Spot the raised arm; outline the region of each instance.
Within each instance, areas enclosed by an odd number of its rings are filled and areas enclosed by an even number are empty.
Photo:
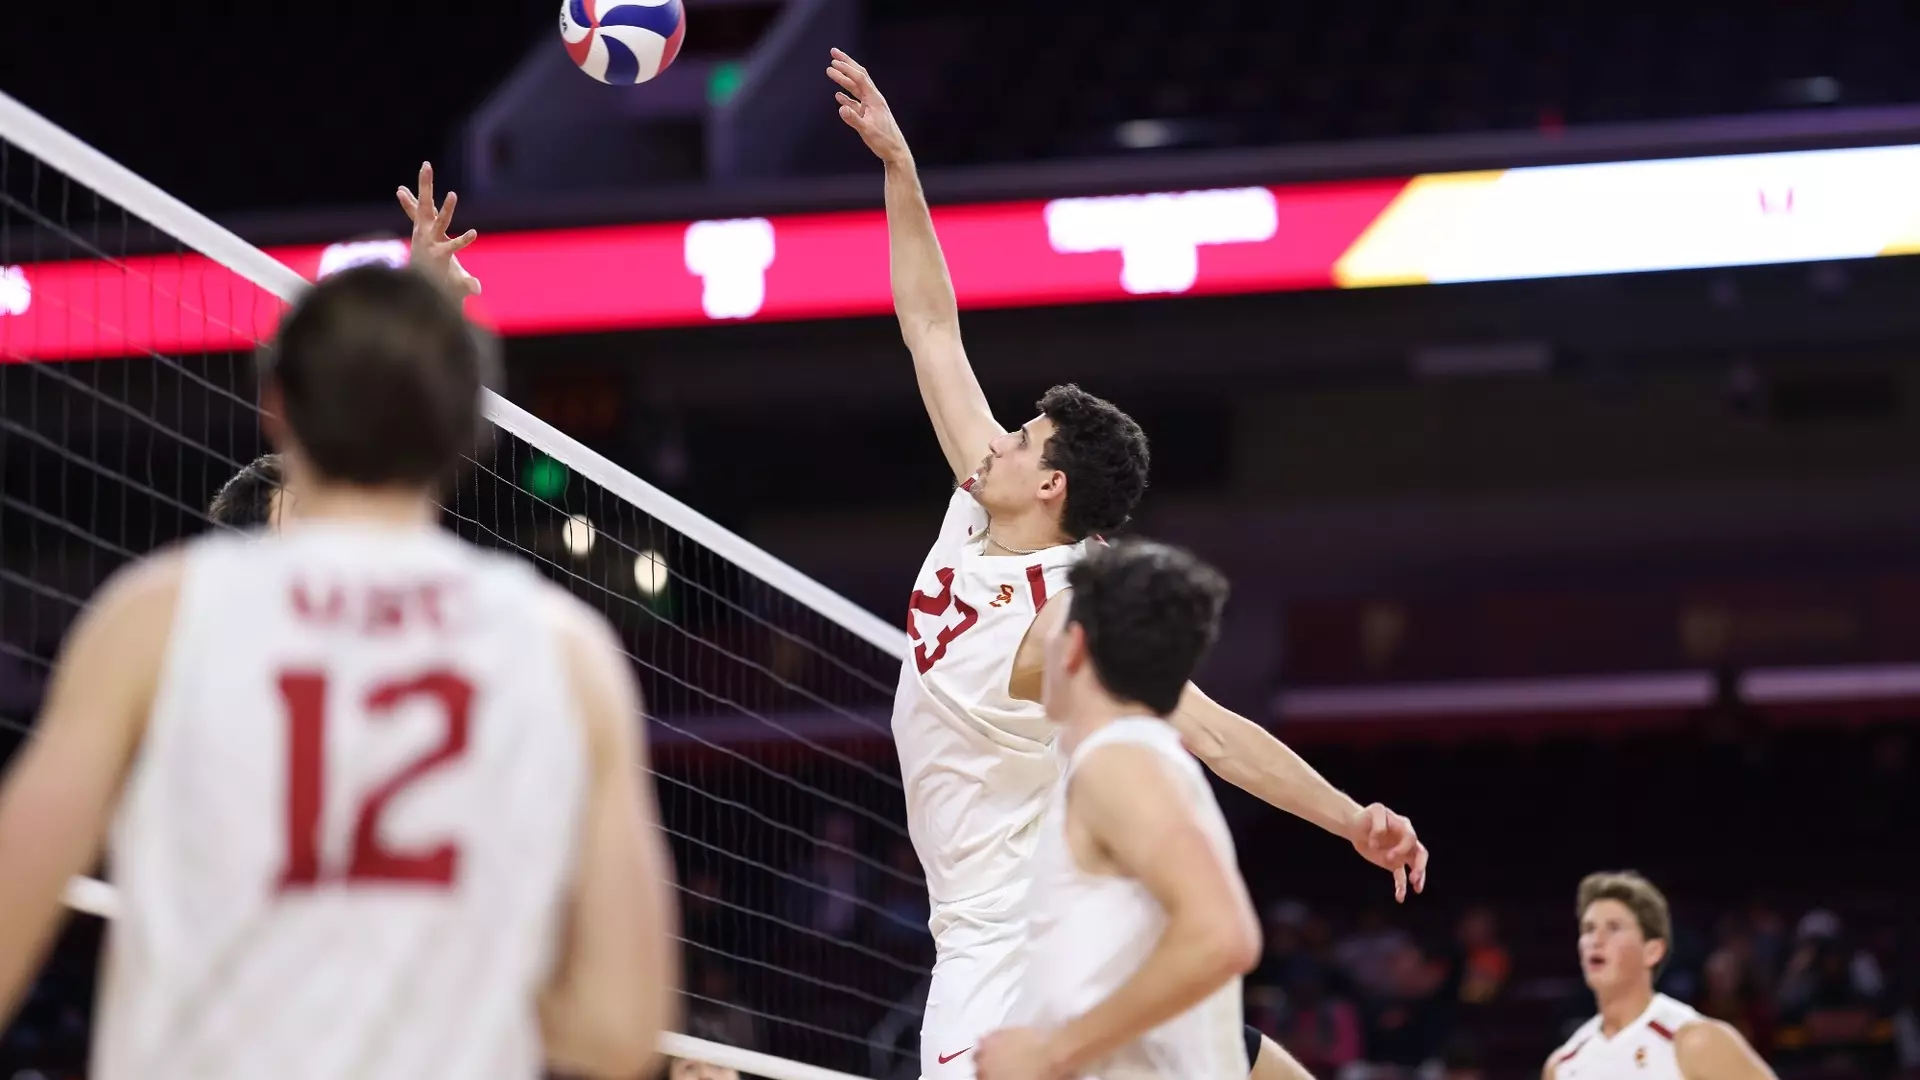
[[[1393,873],[1396,899],[1404,900],[1409,883],[1415,892],[1424,891],[1428,854],[1409,820],[1378,803],[1363,807],[1325,779],[1312,766],[1262,726],[1222,706],[1189,683],[1171,719],[1190,751],[1217,775],[1268,804],[1310,822],[1350,842],[1364,859]],[[1064,590],[1050,599],[1037,615],[1017,653],[1008,693],[1021,700],[1040,701],[1044,660],[1043,644],[1068,614],[1070,591]]]
[[[461,301],[481,293],[481,282],[461,266],[456,254],[477,240],[477,232],[471,229],[457,236],[450,236],[449,231],[457,203],[457,193],[449,192],[442,204],[435,204],[433,168],[429,162],[422,162],[418,176],[418,195],[403,186],[396,190],[397,199],[411,221],[410,264],[442,285],[452,296]]]
[[[988,452],[988,443],[1005,430],[993,417],[962,344],[955,293],[910,151],[887,103],[864,67],[836,48],[827,75],[842,88],[836,94],[840,115],[884,164],[893,299],[902,334],[914,362],[918,386],[941,447],[957,480],[970,476]]]
[[[643,776],[648,761],[637,692],[630,668],[603,623],[569,599],[561,616],[570,679],[586,725],[591,759],[591,778],[579,866],[560,961],[541,1001],[540,1016],[549,1063],[567,1075],[612,1079],[651,1075],[661,1032],[672,1024],[678,1001],[677,919],[671,860],[660,837],[654,792]]]
[[[1155,947],[1123,985],[1086,1012],[1048,1033],[1011,1032],[982,1042],[977,1061],[983,1080],[1006,1076],[1073,1077],[1135,1038],[1191,1008],[1256,963],[1261,945],[1257,921],[1239,871],[1224,859],[1202,829],[1189,800],[1181,797],[1165,757],[1143,746],[1120,744],[1099,748],[1082,761],[1071,779],[1068,820],[1084,830],[1114,871],[1145,886],[1165,912],[1166,922]],[[1019,1071],[1020,1064],[1038,1064],[1030,1074]]]
[[[1262,726],[1216,703],[1189,683],[1172,718],[1188,748],[1218,776],[1267,803],[1310,822],[1349,841],[1364,859],[1393,873],[1396,900],[1404,901],[1409,884],[1416,893],[1425,890],[1428,853],[1409,820],[1378,803],[1363,807],[1324,778],[1299,755]]]
[[[142,731],[161,665],[180,581],[178,560],[165,557],[140,563],[116,576],[81,616],[54,671],[47,699],[31,739],[19,753],[0,791],[0,1028],[5,1028],[25,988],[30,985],[64,917],[63,892],[70,879],[87,871],[96,861]]]

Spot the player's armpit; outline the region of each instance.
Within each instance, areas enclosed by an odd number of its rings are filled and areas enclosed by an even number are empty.
[[[63,893],[68,881],[94,865],[142,733],[162,665],[181,581],[181,562],[170,555],[143,561],[115,576],[99,593],[70,632],[33,735],[18,756],[0,792],[0,1028],[10,1018],[24,988],[30,983],[64,916]]]
[[[589,792],[583,820],[580,856],[560,960],[541,1001],[541,1022],[550,1064],[565,1074],[604,1078],[643,1075],[655,1064],[660,1033],[675,1022],[680,965],[674,937],[678,924],[671,863],[660,836],[655,795],[651,786],[638,692],[628,662],[602,620],[570,598],[563,598],[559,617],[570,682],[585,725],[591,759]]]
[[[1776,1080],[1774,1073],[1736,1030],[1721,1021],[1702,1019],[1685,1025],[1676,1033],[1674,1044],[1676,1059],[1682,1076],[1689,1080]]]
[[[1099,747],[1081,761],[1072,776],[1068,799],[1069,829],[1084,828],[1119,871],[1139,881],[1164,908],[1168,922],[1153,950],[1124,985],[1098,1005],[1056,1030],[1049,1039],[1048,1057],[1058,1075],[1072,1075],[1150,1029],[1192,1007],[1256,962],[1260,946],[1259,929],[1242,879],[1208,838],[1164,757],[1149,748],[1125,743]]]
[[[1044,685],[1045,647],[1050,635],[1057,631],[1067,618],[1071,607],[1071,589],[1064,589],[1046,600],[1030,625],[1017,650],[1008,686],[1008,694],[1013,699],[1034,702],[1041,702]]]

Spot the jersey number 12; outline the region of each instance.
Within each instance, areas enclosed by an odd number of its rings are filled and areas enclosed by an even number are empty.
[[[352,716],[355,721],[377,721],[389,716],[401,705],[421,699],[441,706],[445,733],[436,745],[366,793],[355,814],[350,850],[344,866],[323,866],[320,840],[326,772],[325,749],[329,680],[325,674],[311,671],[285,671],[277,680],[288,720],[286,863],[277,882],[281,891],[301,890],[327,884],[407,884],[446,888],[455,882],[460,851],[450,840],[423,851],[395,851],[380,842],[381,817],[391,799],[407,787],[462,755],[467,748],[474,687],[467,679],[444,670],[432,670],[412,678],[386,681],[371,687]]]

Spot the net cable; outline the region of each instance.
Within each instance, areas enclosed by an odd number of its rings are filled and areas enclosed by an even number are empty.
[[[559,462],[610,498],[642,511],[657,527],[705,550],[705,558],[736,568],[885,656],[904,660],[909,646],[902,628],[879,618],[492,390],[484,392],[484,414],[499,432]],[[311,283],[298,273],[1,91],[0,147],[8,143],[93,192],[96,212],[104,201],[283,302],[293,303]],[[666,1033],[659,1048],[673,1057],[692,1058],[774,1080],[851,1080],[853,1075],[683,1033]],[[790,772],[743,754],[690,726],[677,726],[649,701],[649,720],[711,755],[771,778],[905,839],[900,824]],[[701,791],[714,805],[849,858],[875,878],[917,885],[919,878],[849,845],[807,833],[724,796]],[[175,424],[137,410],[64,373],[48,373],[79,391],[91,391],[95,425],[101,406],[135,417],[176,446],[236,466],[229,456]],[[899,784],[770,714],[688,683],[686,693],[739,714],[852,769]],[[68,883],[64,902],[74,910],[110,919],[118,913],[118,895],[109,883],[84,876]],[[49,528],[75,533],[117,558],[137,557],[130,544],[102,540],[68,519],[63,488],[59,514],[15,501],[8,506]],[[809,701],[809,691],[723,642],[697,641],[693,644]],[[690,603],[721,608],[780,637],[788,632],[763,614],[695,584]],[[5,419],[3,433],[27,440],[85,471],[103,468],[24,425]],[[910,926],[865,898],[806,882],[777,869],[758,865],[760,870]],[[828,936],[810,927],[724,899],[715,901],[723,909],[782,925],[802,938]],[[129,491],[184,511],[199,511],[152,486],[118,474],[123,503]],[[506,535],[497,540],[592,589],[603,586]],[[75,598],[9,569],[0,572],[7,584],[74,606]],[[912,975],[925,969],[850,940],[834,943]],[[213,318],[208,304],[169,294],[149,280],[153,295],[178,305],[185,317]],[[178,374],[212,394],[243,402],[232,391],[183,368]],[[752,860],[707,838],[683,837],[721,859]],[[70,235],[77,248],[99,259],[116,262],[99,240]],[[638,558],[648,549],[623,537],[605,534],[601,539]],[[26,219],[57,230],[61,222],[14,202]],[[903,1007],[863,989],[834,988],[903,1012]],[[10,642],[0,642],[0,653],[36,662],[42,659]],[[456,504],[448,508],[478,530],[495,528]],[[663,785],[689,787],[685,778],[660,776]],[[685,638],[691,633],[663,619],[660,626]],[[736,1003],[719,1003],[753,1015],[766,1015]],[[819,1029],[825,1036],[857,1042],[843,1033]],[[685,992],[689,1001],[706,1000],[690,985]],[[782,1023],[809,1026],[791,1018],[767,1017]],[[875,681],[844,664],[846,674]],[[713,947],[687,940],[697,950]]]

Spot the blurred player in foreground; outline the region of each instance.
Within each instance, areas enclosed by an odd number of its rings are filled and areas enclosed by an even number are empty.
[[[1774,1080],[1773,1072],[1734,1029],[1654,990],[1654,980],[1667,958],[1672,934],[1668,904],[1659,890],[1639,874],[1629,871],[1591,874],[1581,882],[1577,897],[1580,963],[1585,981],[1594,994],[1599,1012],[1547,1059],[1543,1080]]]
[[[913,653],[903,664],[892,721],[906,791],[910,833],[928,879],[936,959],[922,1030],[921,1069],[926,1080],[962,1080],[974,1074],[970,1051],[979,1037],[1005,1024],[1024,971],[1022,904],[1038,822],[1059,776],[1052,729],[1040,704],[1045,641],[1065,621],[1069,570],[1085,555],[1089,538],[1124,526],[1147,486],[1148,444],[1138,424],[1111,404],[1073,386],[1056,386],[1039,403],[1040,415],[1009,432],[992,416],[961,341],[956,299],[909,149],[886,103],[864,68],[836,49],[827,74],[839,87],[839,114],[883,163],[896,313],[939,444],[959,485],[908,604]],[[1391,872],[1397,899],[1424,888],[1428,856],[1409,820],[1379,804],[1361,807],[1260,726],[1217,704],[1188,683],[1169,719],[1189,749],[1218,775],[1264,801],[1347,839],[1366,860]]]
[[[1227,587],[1221,575],[1183,552],[1152,542],[1130,541],[1092,553],[1071,570],[1067,616],[1046,642],[1045,706],[1058,725],[1065,768],[1041,827],[1029,895],[1028,975],[1013,1016],[1022,1025],[985,1036],[975,1054],[980,1080],[1062,1080],[1089,1074],[1104,1080],[1236,1080],[1248,1073],[1239,977],[1256,963],[1261,947],[1256,917],[1237,867],[1232,837],[1204,772],[1167,721],[1195,667],[1216,636]]]
[[[441,206],[435,207],[432,164],[423,161],[418,178],[419,196],[403,186],[396,190],[397,200],[408,216],[411,228],[410,264],[441,283],[450,295],[461,301],[481,293],[481,282],[460,265],[456,254],[478,239],[474,229],[455,237],[447,235],[458,197],[451,192]],[[279,528],[295,500],[286,487],[280,455],[268,452],[242,467],[216,494],[209,507],[208,516],[214,523],[240,529]]]
[[[320,282],[293,308],[260,363],[268,434],[301,501],[298,517],[264,538],[218,532],[127,566],[103,587],[69,635],[36,730],[0,791],[0,1020],[11,1015],[61,922],[63,885],[95,862],[109,829],[118,906],[104,964],[90,1074],[102,1080],[217,1080],[277,1076],[533,1080],[547,1063],[571,1076],[632,1077],[648,1069],[676,989],[670,863],[658,836],[631,669],[604,621],[517,560],[475,549],[439,529],[433,497],[480,435],[480,393],[494,355],[437,284],[417,272],[364,265]]]

